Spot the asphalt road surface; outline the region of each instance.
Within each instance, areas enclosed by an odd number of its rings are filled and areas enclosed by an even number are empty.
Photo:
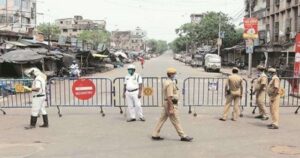
[[[146,122],[138,122],[127,123],[125,116],[120,114],[118,108],[104,108],[105,117],[100,116],[100,108],[62,108],[63,117],[58,117],[56,108],[48,108],[49,116],[50,128],[46,129],[37,128],[29,131],[23,129],[29,123],[30,109],[6,109],[7,115],[0,115],[0,158],[97,158],[181,158],[185,157],[190,158],[222,158],[226,157],[235,158],[262,158],[271,157],[273,158],[300,157],[300,143],[299,139],[300,123],[300,116],[294,114],[295,108],[281,108],[280,130],[270,130],[265,127],[270,121],[262,121],[254,119],[252,112],[252,108],[246,107],[244,113],[244,117],[235,122],[230,121],[222,122],[218,120],[223,110],[223,107],[196,107],[197,117],[188,114],[188,108],[180,106],[180,120],[185,131],[188,135],[194,137],[194,141],[190,143],[184,142],[180,142],[174,128],[170,122],[166,122],[160,134],[166,140],[158,142],[151,140],[151,134],[154,127],[160,116],[161,107],[150,107],[144,108]],[[168,67],[175,67],[178,71],[177,78],[182,88],[183,79],[190,77],[222,77],[222,74],[216,73],[207,73],[201,68],[192,68],[173,60],[171,52],[169,52],[160,57],[146,61],[145,69],[141,69],[137,62],[138,71],[144,76],[151,77],[165,77],[165,72]],[[123,77],[127,73],[126,68],[120,68],[112,71],[91,76],[101,78],[110,78]],[[38,124],[42,124],[42,118],[39,118]]]

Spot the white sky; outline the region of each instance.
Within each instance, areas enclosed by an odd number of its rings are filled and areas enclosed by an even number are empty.
[[[81,15],[85,18],[95,20],[107,20],[107,30],[111,31],[116,29],[123,30],[133,30],[138,26],[147,31],[148,38],[152,38],[166,40],[170,43],[176,36],[175,29],[179,27],[183,24],[190,21],[190,13],[202,13],[208,11],[220,11],[224,12],[232,17],[236,18],[234,22],[236,24],[240,23],[244,14],[244,0],[38,0],[38,12],[46,14],[38,16],[38,22],[54,22],[55,19],[72,17],[75,15]]]

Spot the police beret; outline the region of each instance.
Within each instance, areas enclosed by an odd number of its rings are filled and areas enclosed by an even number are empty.
[[[176,69],[174,68],[168,68],[167,71],[167,73],[176,73]]]

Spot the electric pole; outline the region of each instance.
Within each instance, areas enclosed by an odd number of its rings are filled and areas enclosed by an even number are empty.
[[[220,51],[222,43],[220,35],[221,33],[221,15],[219,15],[219,25],[218,38],[218,43],[217,41],[218,49],[218,54],[220,57]]]
[[[249,52],[248,55],[249,60],[248,63],[248,77],[251,78],[252,78],[252,54],[254,51],[253,52]],[[249,17],[252,18],[252,0],[249,0],[249,8],[250,6],[249,11]],[[253,51],[254,49],[252,44],[252,46]],[[253,39],[249,39],[247,40],[251,40]]]

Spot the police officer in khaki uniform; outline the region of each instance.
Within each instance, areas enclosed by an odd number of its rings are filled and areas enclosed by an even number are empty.
[[[259,79],[258,77],[255,87],[254,94],[256,94],[256,103],[259,109],[259,115],[254,118],[258,119],[267,120],[270,118],[267,115],[265,103],[266,97],[266,90],[268,83],[268,78],[266,74],[265,73],[266,70],[264,66],[259,65],[257,68],[258,74]]]
[[[269,96],[270,110],[271,115],[272,119],[272,124],[268,125],[268,128],[271,129],[278,129],[279,127],[279,113],[280,95],[279,91],[280,89],[280,80],[277,75],[276,70],[277,69],[272,68],[268,69],[268,71],[272,76],[272,79],[269,84],[267,90]]]
[[[168,79],[164,82],[163,86],[164,100],[163,110],[160,118],[152,135],[152,139],[155,140],[163,140],[163,138],[159,136],[159,134],[163,125],[168,118],[170,118],[170,120],[174,126],[179,136],[181,137],[181,141],[187,141],[189,142],[193,140],[193,138],[186,136],[179,122],[178,111],[177,109],[178,105],[179,94],[178,89],[175,78],[176,73],[176,69],[170,67],[167,71]]]
[[[242,96],[243,92],[243,88],[242,83],[243,80],[241,76],[238,75],[239,69],[235,67],[234,67],[232,71],[233,74],[229,76],[226,84],[225,89],[226,100],[225,107],[223,115],[223,117],[218,120],[225,121],[226,121],[230,107],[230,106],[233,100],[234,102],[234,109],[233,114],[232,121],[236,121],[240,113],[240,100]]]

